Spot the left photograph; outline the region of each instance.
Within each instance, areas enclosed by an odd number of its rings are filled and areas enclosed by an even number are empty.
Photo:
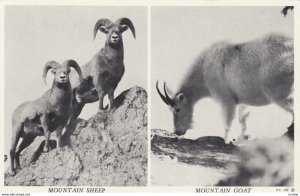
[[[5,94],[4,101],[5,109],[4,113],[5,119],[4,130],[2,134],[5,139],[4,148],[4,158],[5,162],[4,181],[4,186],[147,186],[148,155],[147,128],[148,124],[147,107],[147,7],[136,7],[43,6],[5,6],[5,48]]]

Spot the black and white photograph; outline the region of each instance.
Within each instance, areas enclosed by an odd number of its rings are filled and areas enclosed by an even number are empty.
[[[141,0],[0,0],[0,80],[0,109],[1,155],[5,159],[0,165],[0,196],[66,195],[85,195],[107,193],[114,195],[151,194],[166,195],[197,194],[262,195],[267,192],[285,196],[299,196],[300,179],[298,151],[300,135],[293,131],[299,125],[300,69],[298,56],[300,43],[299,0],[167,0],[161,1]]]
[[[148,166],[148,149],[147,128],[148,124],[147,73],[147,7],[106,6],[28,6],[6,5],[5,10],[5,34],[4,47],[5,51],[4,120],[4,180],[4,186],[147,186]]]
[[[188,7],[169,6],[161,7],[151,8],[151,162],[151,186],[294,186],[294,100],[293,96],[294,78],[294,6],[232,6]]]

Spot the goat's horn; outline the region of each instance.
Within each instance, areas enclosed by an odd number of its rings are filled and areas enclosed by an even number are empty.
[[[116,24],[121,25],[125,25],[129,27],[132,33],[134,38],[136,38],[134,25],[133,24],[130,19],[126,18],[121,18],[117,20],[116,23]]]
[[[71,60],[67,60],[64,62],[64,66],[65,65],[69,67],[73,67],[75,69],[79,76],[79,80],[82,81],[83,78],[81,69],[77,62],[75,60],[69,59]]]
[[[164,91],[166,99],[166,101],[170,104],[168,105],[173,106],[174,105],[174,101],[170,98],[166,90],[166,84],[164,81]]]
[[[101,19],[99,19],[96,23],[94,27],[94,39],[95,39],[97,32],[100,27],[100,26],[104,26],[107,27],[111,25],[112,23],[109,19],[103,18]]]
[[[57,68],[56,67],[61,65],[55,61],[50,61],[46,63],[43,70],[43,79],[45,84],[47,85],[46,79],[47,73],[49,70],[49,69],[53,68]]]
[[[157,80],[156,87],[157,91],[163,101],[168,105],[169,105],[169,104],[164,96],[160,91],[158,87],[158,82]]]

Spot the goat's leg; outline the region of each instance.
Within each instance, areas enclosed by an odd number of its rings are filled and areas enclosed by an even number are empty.
[[[278,105],[286,111],[290,113],[292,116],[292,125],[294,122],[294,99],[291,97],[290,97],[286,99],[281,101],[276,102]]]
[[[248,116],[249,118],[250,112],[245,110],[248,108],[244,105],[239,105],[238,108],[238,116],[241,127],[241,134],[238,139],[238,142],[240,142],[244,140],[245,140],[246,136],[245,138],[245,134],[247,127],[246,123]]]
[[[225,132],[224,139],[225,143],[229,144],[228,143],[230,142],[228,138],[228,133],[230,130],[232,122],[235,116],[236,104],[234,102],[228,101],[226,102],[222,102],[222,108],[223,120]]]
[[[109,106],[109,110],[113,109],[114,107],[114,93],[115,89],[111,89],[110,91],[109,89],[108,96],[110,102]]]
[[[15,175],[15,171],[14,164],[16,153],[15,154],[16,150],[16,149],[18,142],[20,138],[20,134],[23,128],[23,125],[21,124],[17,125],[13,125],[13,131],[11,147],[10,152],[11,164],[10,162],[11,168],[11,174],[14,175]]]
[[[19,146],[16,152],[15,158],[16,162],[16,168],[18,169],[22,168],[20,166],[20,159],[19,159],[21,152],[33,142],[36,137],[34,134],[30,134],[26,135],[23,139],[23,140]]]

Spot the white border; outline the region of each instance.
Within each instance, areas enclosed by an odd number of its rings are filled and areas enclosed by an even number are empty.
[[[1,72],[0,93],[1,97],[0,102],[2,112],[4,107],[4,44],[4,5],[37,5],[80,6],[144,6],[148,7],[148,81],[151,79],[151,6],[279,6],[294,5],[294,30],[295,54],[300,54],[299,45],[300,45],[299,30],[300,23],[299,21],[300,15],[298,11],[300,2],[299,1],[283,0],[226,0],[214,1],[174,0],[123,0],[88,0],[90,1],[82,0],[63,0],[65,1],[57,0],[2,0],[0,3],[0,44],[1,42],[0,51],[0,74]],[[151,94],[150,81],[148,84],[148,144],[148,186],[142,187],[105,187],[106,192],[186,192],[194,193],[197,187],[192,186],[188,187],[153,187],[150,185],[151,181],[151,150],[150,146],[151,134],[150,130],[151,128]],[[4,175],[0,175],[0,192],[13,193],[19,193],[48,192],[48,187],[32,187],[10,186],[4,186]],[[295,100],[300,100],[300,91],[299,87],[300,77],[299,56],[295,55],[295,85],[294,92]],[[300,191],[299,181],[300,175],[299,167],[300,163],[300,157],[295,156],[295,185],[292,187],[287,187],[289,190],[294,187],[296,192]],[[252,187],[252,193],[257,192],[276,192],[276,187]],[[295,108],[295,129],[297,130],[300,120],[296,108],[300,108],[300,103],[296,101],[294,106]],[[296,155],[300,152],[299,135],[296,130],[295,135],[295,155]],[[0,115],[1,134],[4,135],[4,111]],[[2,148],[0,148],[0,151],[3,156],[4,144],[4,137],[1,137]],[[4,162],[0,162],[0,169],[3,171]],[[285,187],[279,187],[283,190]],[[233,189],[236,187],[230,187]]]

